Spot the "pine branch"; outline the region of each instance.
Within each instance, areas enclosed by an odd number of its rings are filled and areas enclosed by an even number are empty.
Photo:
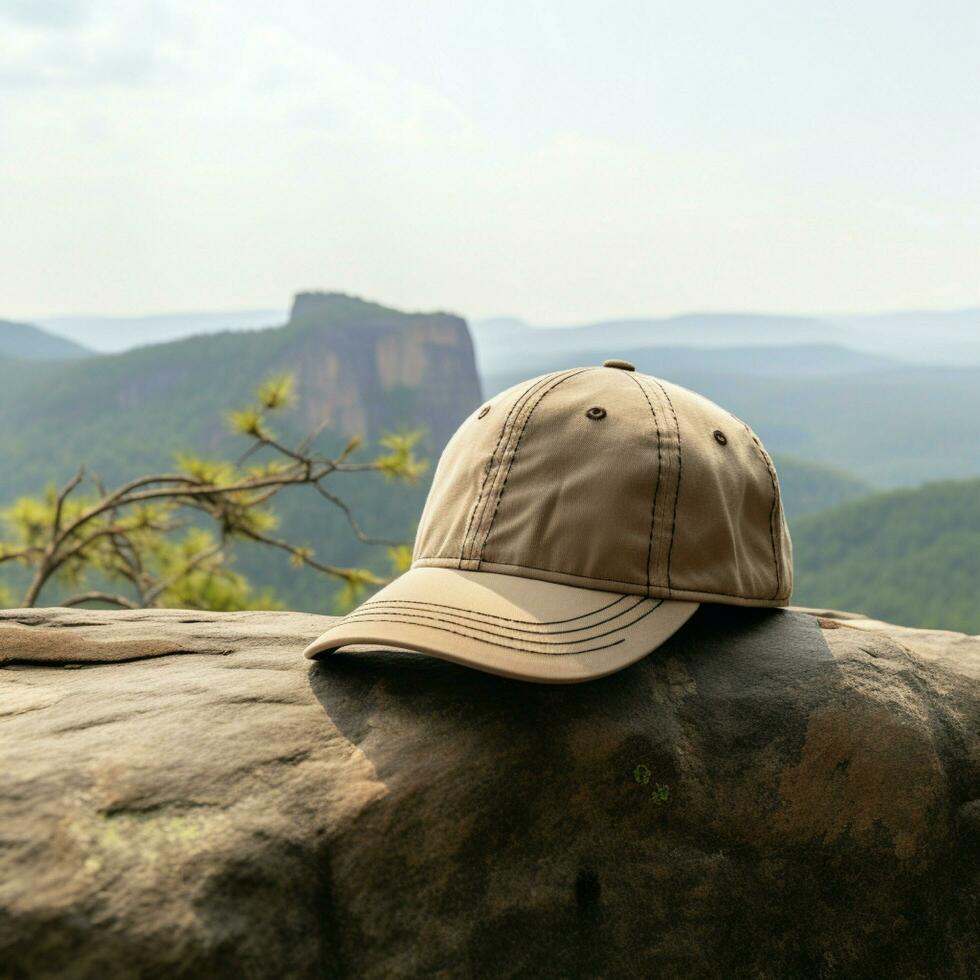
[[[421,468],[411,454],[412,442],[382,442],[395,452],[364,463],[350,460],[362,441],[355,436],[332,458],[311,452],[325,422],[293,448],[279,440],[264,424],[265,416],[292,401],[290,377],[273,378],[258,390],[258,406],[233,415],[233,421],[253,442],[234,468],[229,464],[188,461],[186,472],[148,474],[109,490],[98,477],[82,468],[55,494],[52,490],[44,503],[36,504],[42,519],[33,516],[29,499],[20,525],[23,541],[8,547],[0,544],[0,562],[20,560],[34,569],[22,605],[33,606],[49,581],[63,571],[79,577],[93,564],[111,579],[128,583],[137,592],[138,600],[105,590],[82,591],[63,601],[68,606],[99,600],[128,609],[155,605],[168,590],[178,587],[195,572],[203,572],[203,587],[197,579],[193,588],[247,588],[245,580],[224,570],[229,539],[239,536],[287,553],[292,561],[338,579],[353,588],[385,581],[370,571],[327,564],[314,558],[312,550],[266,533],[271,517],[261,508],[287,487],[309,485],[342,513],[359,542],[392,546],[396,542],[367,535],[344,499],[326,489],[321,482],[337,472],[358,473],[373,472],[413,480]],[[193,524],[172,518],[180,511],[201,513],[217,525],[221,538],[185,558],[167,550],[173,546],[164,536]],[[264,447],[274,452],[281,462],[240,475],[241,464]],[[69,514],[68,501],[87,480],[98,492],[98,500]],[[188,531],[187,541],[200,532]]]

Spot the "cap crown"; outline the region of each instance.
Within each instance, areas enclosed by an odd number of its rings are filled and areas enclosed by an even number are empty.
[[[418,529],[412,565],[489,571],[608,591],[729,604],[774,606],[788,603],[792,587],[791,547],[774,466],[755,434],[740,420],[694,392],[649,376],[611,367],[573,369],[538,377],[499,394],[463,422],[442,453]]]

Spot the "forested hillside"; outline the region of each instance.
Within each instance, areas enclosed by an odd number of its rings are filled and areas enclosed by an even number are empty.
[[[932,483],[917,489],[878,494],[794,521],[792,528],[796,574],[794,600],[797,604],[860,611],[876,618],[913,626],[953,629],[980,634],[980,480]]]
[[[869,483],[833,467],[781,454],[774,454],[773,460],[776,467],[781,488],[784,511],[791,522],[796,518],[832,507],[847,501],[873,493],[875,488]]]
[[[20,360],[62,360],[83,357],[92,353],[79,344],[41,329],[30,324],[0,320],[0,358],[12,358]]]
[[[420,454],[434,462],[452,431],[479,402],[480,391],[466,322],[445,314],[407,314],[342,295],[301,294],[287,326],[267,330],[217,334],[72,362],[26,363],[0,360],[0,507],[23,494],[39,494],[48,483],[64,483],[82,463],[110,483],[152,472],[168,471],[177,453],[234,458],[244,447],[227,425],[227,412],[250,402],[254,388],[269,375],[286,371],[296,375],[297,404],[282,420],[283,435],[294,440],[324,425],[319,441],[325,449],[336,450],[355,434],[372,441],[386,431],[424,429]],[[321,557],[340,564],[369,564],[387,570],[384,548],[367,548],[354,539],[342,517],[310,491],[286,490],[276,503],[284,534],[313,546]],[[388,484],[380,479],[345,473],[334,489],[352,503],[368,534],[411,541],[426,487]],[[333,586],[308,572],[299,572],[278,555],[242,547],[237,567],[260,585],[270,585],[293,608],[324,609]]]

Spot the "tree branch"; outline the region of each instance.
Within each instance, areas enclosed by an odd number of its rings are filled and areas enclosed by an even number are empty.
[[[389,539],[371,537],[365,533],[356,519],[349,505],[341,499],[323,488],[320,483],[314,483],[314,487],[320,495],[338,507],[345,515],[349,524],[355,535],[362,543],[382,545],[393,547],[400,543]]]
[[[352,586],[386,581],[365,569],[337,567],[314,559],[312,550],[265,533],[270,513],[260,508],[288,486],[313,485],[320,496],[341,510],[356,538],[363,543],[392,546],[395,542],[366,534],[348,504],[320,483],[336,472],[382,472],[389,476],[411,478],[411,467],[399,468],[400,457],[389,456],[366,462],[350,461],[361,440],[353,437],[333,458],[313,452],[313,445],[327,421],[306,435],[295,448],[283,443],[264,426],[266,414],[280,408],[289,398],[282,384],[274,391],[259,389],[259,405],[239,414],[253,443],[237,464],[187,462],[187,472],[144,475],[110,490],[83,467],[54,495],[44,497],[43,520],[31,522],[29,514],[18,528],[20,540],[12,551],[0,545],[0,562],[20,560],[33,571],[22,605],[33,606],[44,588],[58,573],[82,578],[92,566],[109,579],[135,589],[138,600],[104,590],[81,591],[63,602],[70,606],[97,600],[130,609],[159,603],[163,594],[200,569],[206,578],[223,574],[230,540],[237,536],[286,552],[294,562],[339,579]],[[216,525],[221,540],[183,559],[195,539],[190,531],[183,546],[168,542],[164,535],[199,524],[195,512]],[[97,489],[99,499],[67,514],[69,498],[86,480]],[[251,474],[242,474],[241,463],[265,446],[275,454],[274,462],[254,467]],[[187,514],[187,522],[173,519],[176,512]],[[412,461],[410,445],[402,449]]]
[[[56,537],[60,530],[64,504],[66,499],[82,481],[85,475],[85,471],[84,467],[80,467],[74,477],[68,481],[59,493],[57,497],[52,528],[52,538]]]
[[[192,557],[179,572],[172,576],[159,582],[143,594],[144,605],[151,606],[166,590],[174,585],[209,558],[221,555],[223,548],[222,543],[211,548],[202,550]]]
[[[67,607],[75,606],[94,601],[100,601],[110,603],[126,609],[138,609],[142,607],[123,595],[94,590],[74,595],[61,601],[61,605]]]
[[[257,542],[285,551],[298,561],[321,572],[349,582],[353,576],[354,570],[337,566],[327,565],[316,560],[303,549],[293,545],[286,541],[269,536],[259,532],[247,529],[241,529],[239,533]],[[384,580],[374,576],[373,584],[382,584]]]

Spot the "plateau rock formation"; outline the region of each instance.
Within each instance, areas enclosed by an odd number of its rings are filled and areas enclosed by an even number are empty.
[[[434,459],[457,426],[479,403],[481,395],[470,335],[465,321],[454,315],[406,313],[342,294],[303,293],[297,296],[290,320],[281,327],[203,335],[114,354],[56,362],[13,362],[0,357],[0,457],[8,464],[0,470],[0,503],[23,493],[36,493],[46,480],[64,481],[83,463],[109,482],[171,465],[175,453],[237,454],[242,447],[226,425],[226,411],[250,403],[255,388],[272,373],[291,372],[296,376],[298,405],[278,422],[299,435],[323,427],[338,440],[358,435],[375,440],[383,431],[420,428],[426,432],[423,454]]]
[[[301,293],[296,296],[287,329],[296,339],[282,354],[282,367],[297,374],[303,416],[311,429],[326,420],[329,426],[347,435],[374,434],[401,424],[423,423],[432,435],[433,442],[440,450],[461,421],[478,404],[480,389],[471,339],[465,320],[446,313],[405,313],[338,293]]]

